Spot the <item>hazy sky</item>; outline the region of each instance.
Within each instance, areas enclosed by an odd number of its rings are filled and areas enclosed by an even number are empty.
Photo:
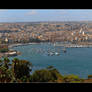
[[[88,20],[92,21],[92,9],[88,9],[90,10],[86,9],[86,11],[84,8],[83,10],[79,9],[80,10],[74,9],[69,10],[71,9],[10,9],[12,10],[8,9],[4,9],[6,10],[2,9],[2,11],[0,8],[0,22],[25,22],[40,21],[90,21]]]

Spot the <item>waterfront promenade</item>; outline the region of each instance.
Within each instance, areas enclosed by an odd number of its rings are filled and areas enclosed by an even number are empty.
[[[67,48],[82,48],[83,47],[84,48],[85,47],[85,48],[89,48],[89,47],[92,48],[92,43],[76,43],[76,44],[72,44],[72,43],[57,43],[57,44],[55,44],[54,46],[67,47]],[[34,45],[34,44],[38,44],[38,43],[25,43],[23,44],[23,43],[19,43],[19,44],[12,44],[8,46],[8,48],[17,47],[17,46],[27,46],[27,45]],[[39,43],[40,44],[40,43]]]
[[[92,48],[92,43],[82,43],[74,44],[70,43],[68,44],[57,44],[54,46],[58,46],[70,48],[90,48],[88,47]]]
[[[18,44],[12,44],[8,45],[8,49],[9,48],[20,46],[24,46],[28,45],[39,44],[37,43],[23,43],[25,44],[21,43],[16,43]]]

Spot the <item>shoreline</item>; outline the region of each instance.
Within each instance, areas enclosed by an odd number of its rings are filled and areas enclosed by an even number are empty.
[[[73,43],[69,44],[71,43],[67,44],[65,43],[61,43],[59,44],[52,44],[55,46],[60,47],[73,48],[92,48],[92,44],[71,44]],[[10,49],[14,47],[22,46],[33,45],[37,44],[41,44],[43,42],[39,43],[23,43],[11,44],[8,46],[9,48]]]
[[[17,56],[22,54],[22,53],[13,49],[13,47],[24,46],[36,44],[40,44],[38,43],[28,43],[22,44],[24,43],[20,43],[16,44],[10,44],[8,45],[9,51],[4,53],[0,53],[0,58],[8,56],[7,57]]]
[[[21,52],[14,50],[9,50],[9,51],[4,53],[0,53],[0,58],[7,57],[9,57],[21,55]]]
[[[7,47],[9,47],[9,49],[14,47],[21,46],[25,46],[29,45],[40,44],[38,43],[19,43],[17,44],[11,44]]]
[[[55,46],[59,46],[69,48],[92,48],[92,44],[58,44]]]

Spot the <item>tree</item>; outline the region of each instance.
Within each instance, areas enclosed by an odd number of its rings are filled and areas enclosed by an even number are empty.
[[[8,57],[5,57],[3,61],[4,62],[4,66],[5,66],[7,70],[9,67],[10,64],[11,66],[10,61],[8,58]]]
[[[11,70],[6,68],[5,66],[1,66],[0,69],[0,82],[4,82],[2,83],[6,82],[10,82],[12,79],[12,75]]]
[[[37,70],[32,74],[32,78],[31,81],[34,82],[49,82],[51,79],[51,73],[47,70],[43,69],[41,70]]]
[[[2,66],[3,62],[3,60],[0,60],[0,66]]]
[[[92,79],[92,75],[88,75],[88,79]]]
[[[13,74],[16,80],[21,78],[25,76],[28,77],[30,77],[30,72],[33,71],[29,68],[33,66],[32,65],[29,61],[24,60],[20,60],[16,58],[12,60],[12,64],[13,62],[12,66]]]
[[[38,70],[34,71],[31,77],[31,81],[34,82],[59,82],[57,81],[62,82],[62,75],[53,67],[51,66],[45,69]]]

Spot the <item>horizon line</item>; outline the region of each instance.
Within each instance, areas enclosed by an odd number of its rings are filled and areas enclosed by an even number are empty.
[[[12,22],[0,22],[1,23],[30,23],[35,22],[33,23],[40,22],[92,22],[92,20],[77,20],[73,21],[69,20],[67,21],[26,21],[22,22],[24,21]]]

